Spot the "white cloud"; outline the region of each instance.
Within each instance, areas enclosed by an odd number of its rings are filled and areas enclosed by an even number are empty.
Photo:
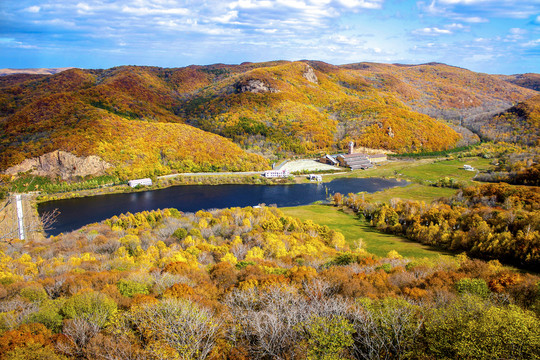
[[[19,41],[17,41],[13,38],[0,38],[0,45],[1,45],[12,48],[27,49],[38,49],[38,47],[34,45],[31,45],[23,43]]]
[[[453,24],[445,25],[446,30],[447,29],[452,30],[459,30],[465,29],[469,28],[463,25],[464,24],[456,23],[451,23]]]
[[[229,23],[233,20],[237,19],[238,17],[238,11],[230,11],[225,14],[220,16],[213,17],[210,19],[218,23],[225,23],[223,24]]]
[[[77,12],[80,14],[86,14],[93,13],[93,9],[91,6],[86,3],[78,3],[76,6]]]
[[[447,29],[442,29],[435,27],[425,27],[427,28],[417,29],[413,31],[413,34],[420,35],[427,35],[431,36],[440,35],[447,35],[452,34],[452,31],[451,31]]]
[[[354,37],[342,35],[335,35],[329,38],[332,43],[335,43],[348,46],[358,46],[366,43],[362,39],[361,41],[358,37]]]
[[[535,39],[537,40],[532,40],[527,42],[521,45],[524,47],[535,47],[540,46],[540,39]]]
[[[374,9],[378,9],[382,8],[382,3],[383,5],[384,0],[339,0],[339,3],[346,7],[351,8],[357,8]]]
[[[512,28],[509,30],[510,34],[515,35],[522,35],[527,33],[527,30],[519,28]]]
[[[418,8],[426,14],[473,23],[479,23],[488,22],[488,19],[495,17],[500,18],[525,19],[538,14],[538,0],[422,0],[417,3]]]
[[[73,21],[68,21],[63,19],[55,18],[56,19],[44,20],[39,20],[33,21],[33,23],[43,25],[50,25],[63,27],[68,28],[72,28],[76,26],[75,22]]]
[[[483,62],[494,59],[495,55],[493,54],[475,54],[468,58],[467,59],[467,60],[475,62]]]
[[[136,7],[124,6],[121,10],[122,12],[130,14],[137,16],[154,15],[187,15],[190,13],[189,9],[183,8],[160,8],[140,7]]]
[[[458,20],[469,23],[485,23],[490,21],[486,18],[475,16],[471,17],[455,17],[456,20]]]
[[[511,28],[510,30],[509,28],[509,33],[506,37],[504,41],[509,42],[515,42],[524,38],[524,35],[528,33],[527,30],[519,28]]]
[[[41,9],[41,7],[39,6],[31,6],[24,9],[24,10],[31,13],[39,13]]]
[[[278,32],[278,29],[272,28],[274,29],[264,29],[260,28],[258,29],[254,29],[254,31],[267,34],[273,34]]]
[[[327,5],[333,1],[331,0],[309,0],[310,3],[318,6],[325,5]]]
[[[273,7],[273,5],[272,1],[264,0],[239,0],[229,4],[228,7],[232,9],[240,8],[241,9],[250,9],[269,8]]]

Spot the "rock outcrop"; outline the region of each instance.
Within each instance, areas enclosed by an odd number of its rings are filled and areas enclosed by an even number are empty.
[[[8,168],[4,173],[8,175],[15,175],[24,172],[29,172],[34,175],[52,177],[60,177],[64,180],[68,180],[77,177],[84,177],[90,175],[99,175],[104,173],[106,169],[113,166],[97,156],[79,157],[68,152],[57,150],[38,157],[25,160],[18,165]]]
[[[315,73],[313,68],[307,64],[305,72],[303,74],[304,78],[305,78],[309,81],[315,84],[318,84],[318,79]]]
[[[241,81],[236,84],[236,91],[239,93],[251,92],[252,93],[265,93],[269,92],[272,93],[276,93],[280,90],[273,88],[261,80],[257,79],[249,79]]]
[[[389,137],[392,138],[394,138],[395,135],[391,126],[388,126],[387,132]]]

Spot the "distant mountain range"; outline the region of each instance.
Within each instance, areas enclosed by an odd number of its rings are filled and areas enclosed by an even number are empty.
[[[62,68],[36,68],[18,69],[14,69],[10,68],[0,69],[0,76],[10,75],[17,74],[23,74],[46,75],[50,75],[54,74],[70,69],[72,69],[72,67],[66,67]]]
[[[253,170],[268,167],[269,161],[285,155],[310,155],[342,151],[350,140],[361,146],[404,152],[441,150],[479,140],[477,135],[498,140],[500,133],[518,133],[523,130],[531,136],[507,138],[533,144],[538,137],[537,112],[524,101],[537,102],[539,74],[528,74],[511,76],[489,75],[437,63],[414,65],[360,63],[337,66],[317,61],[277,61],[263,63],[223,64],[169,68],[125,66],[102,70],[69,69],[52,75],[18,74],[0,77],[0,168],[5,169],[21,162],[56,150],[62,150],[78,156],[96,155],[112,165],[111,169],[122,177],[159,175],[177,171]],[[505,123],[501,114],[516,114],[518,120]]]

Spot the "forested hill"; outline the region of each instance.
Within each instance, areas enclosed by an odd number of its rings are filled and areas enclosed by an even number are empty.
[[[496,110],[500,112],[539,93],[508,82],[496,76],[481,74],[442,64],[431,64],[411,66],[364,63],[337,66],[315,61],[290,62],[278,61],[235,65],[220,64],[170,69],[153,67],[126,66],[103,70],[70,69],[53,75],[20,74],[0,77],[0,168],[5,169],[27,159],[61,149],[79,156],[96,155],[113,165],[112,169],[122,176],[163,174],[176,171],[250,170],[267,167],[266,158],[281,154],[315,154],[343,149],[351,139],[358,145],[404,152],[439,150],[457,146],[466,131],[456,126],[460,118]],[[450,128],[443,119],[454,121]]]
[[[540,92],[540,74],[532,73],[525,73],[527,74],[504,75],[500,75],[500,78],[506,81],[517,85],[526,88],[532,89]]]
[[[509,109],[488,119],[479,118],[472,121],[469,125],[476,130],[478,134],[484,138],[491,140],[520,143],[526,145],[536,146],[540,145],[540,94],[517,104]]]

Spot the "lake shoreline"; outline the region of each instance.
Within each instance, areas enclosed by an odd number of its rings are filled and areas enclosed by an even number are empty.
[[[273,184],[269,186],[258,186],[254,184],[224,184],[220,186],[203,185],[176,186],[167,188],[125,193],[115,193],[103,194],[108,196],[90,196],[83,198],[72,198],[42,202],[36,206],[40,214],[57,209],[61,212],[54,233],[58,233],[77,229],[89,223],[98,222],[122,213],[147,211],[162,208],[175,208],[183,212],[194,212],[204,209],[235,207],[255,206],[260,204],[275,205],[279,207],[305,205],[326,199],[333,194],[338,192],[343,194],[363,192],[372,193],[390,188],[408,186],[410,182],[393,179],[377,178],[339,178],[327,183],[295,183]]]
[[[282,185],[289,185],[307,183],[312,183],[305,174],[299,175],[292,175],[293,179],[288,178],[276,179],[268,179],[262,176],[246,175],[242,176],[226,175],[221,175],[217,174],[210,176],[203,175],[195,176],[192,175],[186,176],[179,175],[173,179],[181,178],[188,181],[171,182],[169,178],[165,181],[157,181],[153,186],[143,186],[135,188],[130,187],[126,184],[119,185],[105,186],[98,188],[83,190],[77,190],[66,192],[60,192],[48,194],[42,194],[36,193],[35,202],[37,205],[51,201],[117,194],[125,194],[166,189],[171,187],[182,186],[211,185],[211,186],[228,185],[273,185],[277,186]],[[358,171],[345,171],[321,174],[323,179],[322,183],[328,183],[336,179],[343,178],[350,178],[354,175],[359,175]],[[391,176],[371,175],[369,176],[354,176],[354,178],[374,178],[395,179],[399,181],[410,181],[399,176]],[[359,170],[362,171],[370,171],[368,170]]]

